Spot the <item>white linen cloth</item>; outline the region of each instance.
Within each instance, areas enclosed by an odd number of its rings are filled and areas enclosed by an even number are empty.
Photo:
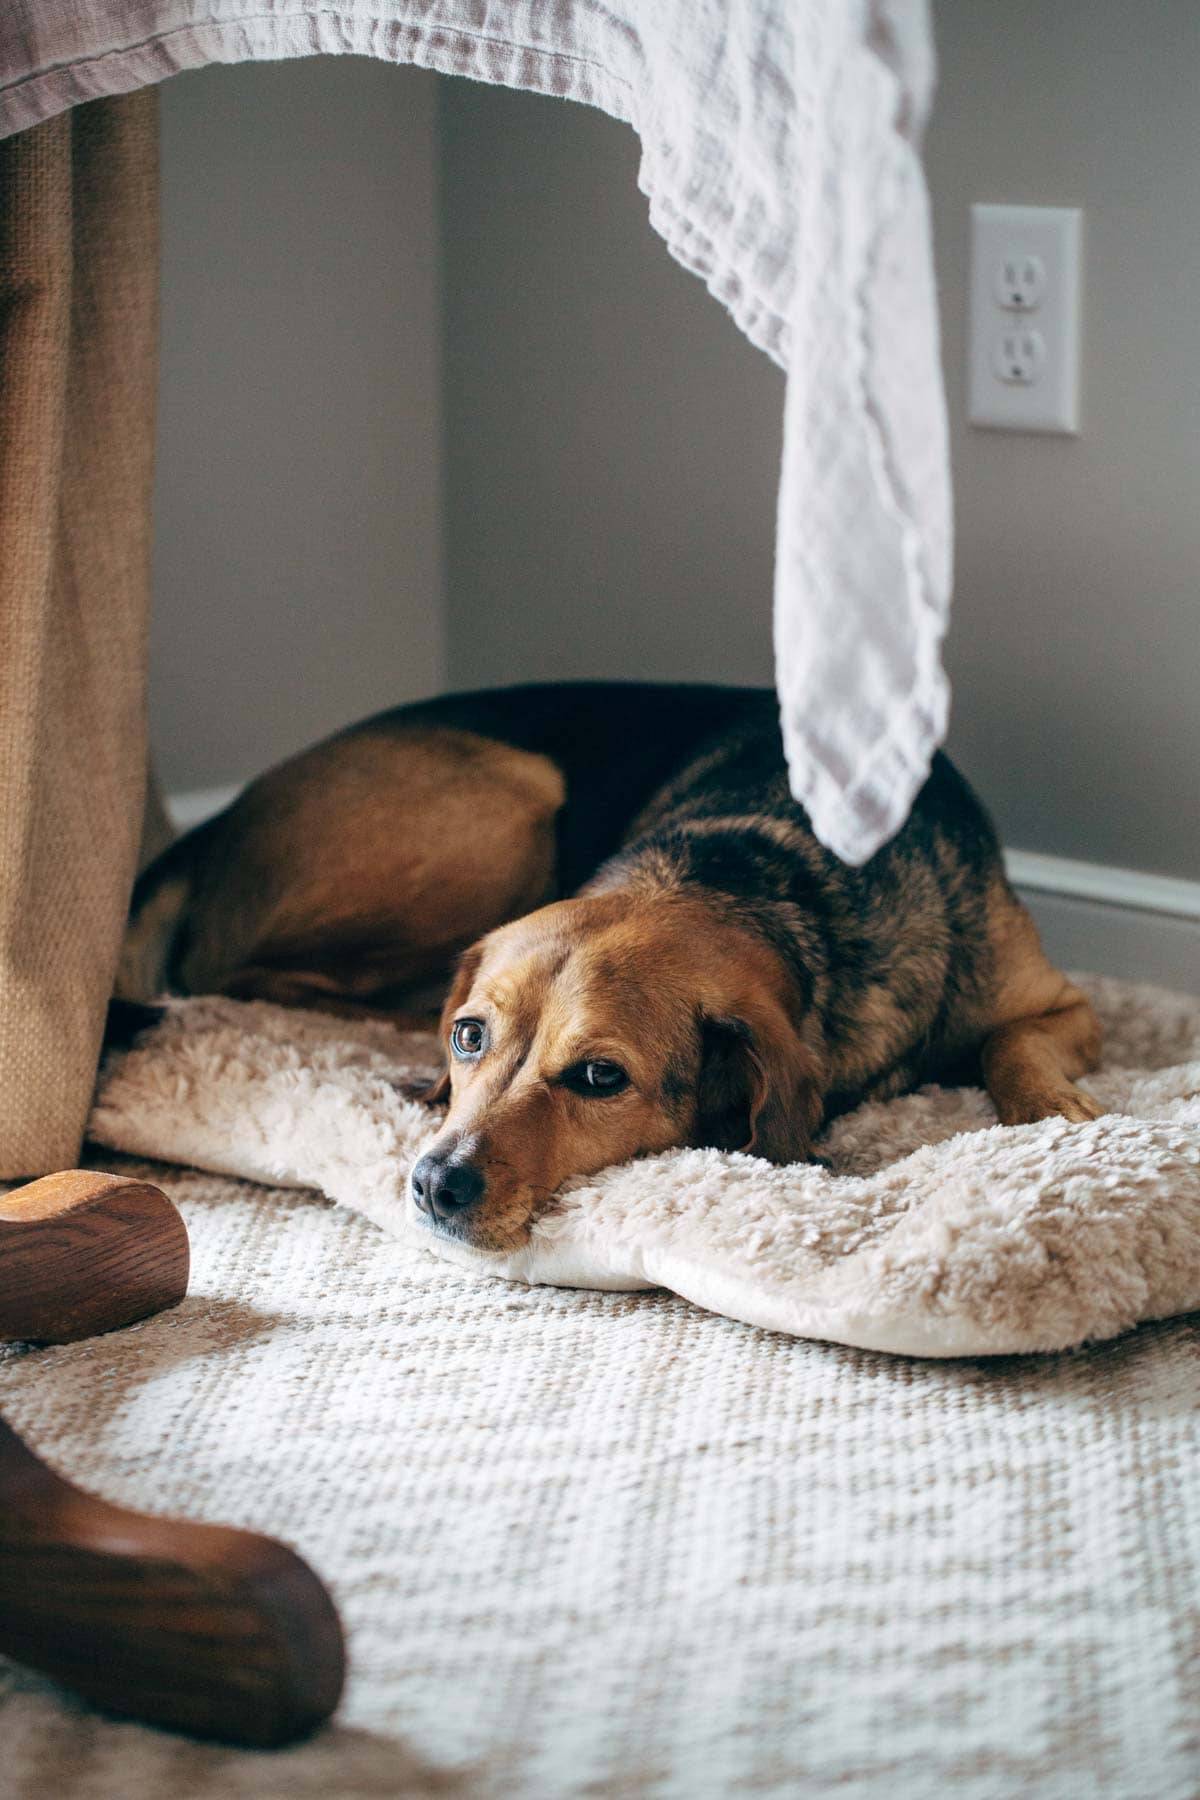
[[[701,276],[750,339],[788,370],[774,589],[777,679],[792,786],[822,840],[849,862],[862,862],[900,827],[946,725],[949,692],[939,660],[951,579],[949,477],[927,203],[918,147],[934,75],[926,0],[413,0],[6,0],[0,11],[0,137],[29,127],[72,105],[208,64],[329,53],[361,53],[579,100],[632,124],[642,142],[640,180],[654,226],[678,260]]]

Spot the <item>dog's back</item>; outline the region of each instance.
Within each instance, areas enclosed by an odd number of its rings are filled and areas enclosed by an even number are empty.
[[[312,929],[343,940],[358,938],[361,955],[388,954],[394,934],[379,916],[382,905],[398,917],[407,897],[410,928],[428,893],[455,894],[475,881],[481,910],[478,931],[495,922],[492,883],[474,855],[479,829],[508,826],[515,842],[550,809],[553,822],[553,892],[572,893],[622,842],[633,817],[711,734],[751,719],[770,722],[777,704],[769,691],[705,686],[597,682],[523,686],[447,696],[388,710],[304,751],[257,779],[225,812],[183,836],[146,870],[135,885],[116,992],[124,999],[147,1000],[162,992],[237,991],[243,969],[285,957],[295,933],[295,895],[313,892]],[[447,935],[434,929],[444,966],[477,931]],[[521,897],[532,883],[513,871],[502,899]],[[331,908],[326,890],[332,880],[347,905]],[[492,866],[507,859],[494,843]]]
[[[939,754],[904,829],[862,869],[849,869],[819,843],[789,790],[774,693],[766,690],[589,683],[524,687],[447,697],[383,713],[290,760],[252,785],[227,811],[174,844],[137,883],[118,989],[120,997],[145,1001],[161,991],[217,991],[358,1010],[430,1012],[457,952],[494,925],[556,897],[655,875],[724,896],[730,908],[778,947],[835,1046],[835,1089],[857,1096],[868,1083],[896,1089],[952,1058],[971,1035],[993,978],[994,909],[1003,878],[995,836],[981,805],[947,759]]]
[[[554,934],[620,913],[613,970],[597,965],[601,1009],[629,1011],[614,993],[655,993],[668,972],[658,958],[667,939],[677,1003],[691,1017],[690,993],[731,957],[783,995],[775,1010],[806,1057],[813,1120],[870,1096],[884,1097],[924,1080],[979,1073],[979,1053],[1002,1119],[1093,1116],[1094,1105],[1072,1080],[1095,1062],[1099,1034],[1087,1003],[1044,958],[1033,924],[1008,885],[992,824],[968,785],[940,753],[903,829],[862,868],[848,868],[821,845],[789,790],[774,694],[760,690],[584,683],[453,696],[387,712],[309,750],[255,781],[227,812],[173,846],[138,882],[118,993],[134,1001],[174,988],[429,1022],[457,964],[456,988],[473,962],[461,953],[513,919],[536,921],[550,902],[578,895],[545,922],[555,952],[518,1000],[533,1017],[539,993],[574,952]],[[687,918],[687,943],[663,927]]]

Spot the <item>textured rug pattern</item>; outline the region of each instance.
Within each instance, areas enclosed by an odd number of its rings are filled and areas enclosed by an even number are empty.
[[[105,1155],[98,1165],[150,1174],[184,1210],[195,1250],[191,1294],[178,1310],[108,1338],[57,1349],[0,1351],[0,1409],[57,1467],[121,1502],[274,1532],[295,1544],[329,1582],[347,1625],[352,1677],[339,1719],[311,1743],[275,1757],[195,1745],[86,1714],[32,1675],[0,1665],[0,1791],[6,1800],[289,1800],[454,1794],[485,1800],[641,1795],[670,1800],[836,1793],[852,1800],[1145,1800],[1195,1800],[1200,1759],[1200,1322],[1180,1318],[1068,1355],[934,1361],[892,1357],[741,1325],[664,1293],[603,1293],[480,1279],[311,1194]],[[1097,983],[1111,1031],[1106,1096],[1185,1068],[1197,1056],[1197,1003]],[[933,1092],[899,1104],[889,1155],[928,1155],[931,1123],[992,1138],[984,1097]],[[869,1176],[890,1165],[862,1113],[838,1126],[830,1143],[844,1175]],[[385,1083],[394,1042],[336,1062],[352,1111],[365,1073]],[[290,1120],[315,1101],[300,1057],[276,1095]],[[1188,1080],[1176,1073],[1155,1102],[1169,1114],[1187,1101]],[[187,1119],[195,1096],[177,1069],[176,1116]],[[1188,1150],[1187,1122],[1162,1120]]]
[[[196,1256],[191,1296],[176,1312],[91,1344],[0,1354],[0,1408],[54,1463],[121,1501],[274,1531],[296,1544],[330,1582],[348,1626],[353,1676],[340,1720],[313,1743],[275,1758],[197,1746],[78,1713],[31,1675],[0,1672],[4,1800],[461,1794],[473,1796],[840,1794],[874,1800],[1193,1796],[1200,1759],[1200,1503],[1196,1411],[1200,1334],[1191,1321],[1144,1328],[1114,1344],[1054,1358],[925,1363],[790,1339],[714,1317],[670,1296],[582,1293],[481,1281],[410,1253],[366,1223],[307,1196],[158,1168],[187,1217]]]

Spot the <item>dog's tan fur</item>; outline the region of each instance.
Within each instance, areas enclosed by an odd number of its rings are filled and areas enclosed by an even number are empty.
[[[1097,1063],[1100,1030],[1087,1002],[1045,958],[1032,922],[1009,887],[985,818],[954,789],[944,829],[936,808],[862,873],[845,871],[821,850],[779,776],[768,790],[721,773],[722,738],[629,814],[617,849],[561,900],[564,804],[571,804],[562,760],[459,724],[400,715],[386,730],[365,728],[312,750],[254,785],[223,820],[170,853],[144,886],[129,936],[122,991],[143,999],[169,974],[176,987],[418,1020],[453,976],[441,1023],[447,1041],[457,1019],[479,1021],[488,1053],[449,1064],[437,1095],[451,1103],[433,1153],[468,1162],[485,1177],[485,1199],[449,1228],[482,1248],[513,1248],[565,1179],[681,1143],[747,1150],[781,1162],[807,1157],[828,1112],[971,1064],[982,1073],[1004,1123],[1097,1114],[1074,1080]],[[728,880],[703,874],[716,845],[760,844],[763,895],[737,864]],[[600,1096],[574,1091],[567,1072],[593,1061],[619,1065],[630,1077],[622,1091]]]

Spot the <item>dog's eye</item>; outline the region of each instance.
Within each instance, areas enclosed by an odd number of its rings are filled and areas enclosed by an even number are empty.
[[[451,1045],[455,1055],[461,1058],[471,1058],[479,1055],[483,1050],[485,1039],[485,1030],[481,1021],[473,1019],[464,1019],[456,1022],[451,1033]]]
[[[629,1076],[622,1067],[614,1062],[602,1060],[591,1060],[576,1065],[565,1072],[562,1078],[565,1084],[574,1091],[585,1096],[599,1096],[617,1093],[629,1085]]]

